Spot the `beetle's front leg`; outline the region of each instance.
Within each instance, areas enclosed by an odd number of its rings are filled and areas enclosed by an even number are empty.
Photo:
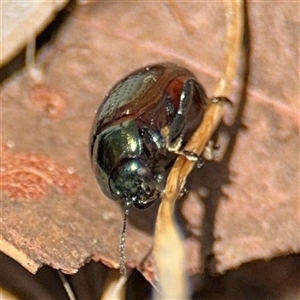
[[[179,151],[182,145],[184,130],[188,121],[188,113],[190,109],[193,102],[193,99],[195,95],[195,84],[198,84],[194,80],[190,79],[185,81],[183,85],[180,97],[179,107],[176,115],[169,126],[169,133],[167,137],[168,147],[173,150]]]
[[[163,128],[161,132],[165,138],[166,143],[166,147],[169,152],[172,152],[176,154],[184,156],[189,160],[193,161],[197,161],[199,158],[200,157],[196,154],[192,152],[182,149],[182,144],[183,136],[181,133],[179,136],[173,143],[170,143],[170,139],[167,133],[165,132],[169,132],[169,129],[165,127],[166,128]]]
[[[162,129],[162,135],[164,136],[166,143],[166,147],[168,151],[184,156],[188,159],[192,161],[196,161],[199,159],[198,155],[192,152],[182,149],[182,145],[183,139],[185,133],[184,131],[186,123],[190,121],[188,118],[188,113],[192,105],[198,83],[191,79],[185,82],[182,88],[179,107],[177,113],[175,117],[172,121],[171,124]],[[204,92],[200,96],[205,96]]]

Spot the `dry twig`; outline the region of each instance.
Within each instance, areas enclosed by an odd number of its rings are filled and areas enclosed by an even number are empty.
[[[184,157],[180,155],[175,162],[168,177],[164,195],[159,210],[156,225],[154,244],[154,253],[158,269],[159,281],[161,292],[160,297],[166,298],[187,299],[188,297],[186,279],[184,274],[185,256],[184,245],[181,238],[180,233],[173,218],[173,214],[175,202],[186,182],[187,177],[196,163],[188,160]],[[232,87],[232,83],[236,75],[238,62],[240,54],[243,36],[244,8],[243,1],[239,0],[226,1],[227,34],[226,39],[226,62],[224,74],[217,85],[213,95],[216,97],[229,95]],[[224,115],[224,102],[221,101],[217,102],[212,101],[205,113],[203,120],[186,146],[185,150],[201,155],[207,143],[219,125]]]

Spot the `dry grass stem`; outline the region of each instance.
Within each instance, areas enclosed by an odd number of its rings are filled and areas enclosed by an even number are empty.
[[[106,300],[110,299],[121,300],[125,299],[125,285],[127,280],[127,276],[120,276],[119,271],[114,269],[111,269],[105,283],[104,290],[101,297],[101,300]]]
[[[244,31],[244,0],[235,0],[227,1],[225,0],[224,2],[226,6],[226,41],[225,66],[223,74],[216,87],[214,91],[214,96],[230,96],[232,88],[232,84],[236,76],[243,41]]]
[[[70,285],[65,276],[62,272],[58,270],[57,272],[61,281],[66,292],[70,300],[76,300],[76,298]]]
[[[185,258],[184,244],[181,238],[180,233],[173,218],[173,214],[175,202],[185,184],[187,177],[196,163],[188,160],[185,157],[181,156],[176,160],[168,177],[164,195],[159,210],[156,225],[154,245],[154,253],[158,269],[160,289],[161,294],[158,297],[177,299],[188,299],[188,293],[186,280],[184,272]],[[220,80],[214,92],[214,96],[224,96],[229,95],[232,87],[232,82],[237,74],[237,66],[241,49],[243,34],[244,10],[243,1],[234,0],[232,1],[225,1],[226,5],[227,29],[226,42],[226,64],[223,77]],[[184,149],[201,155],[207,143],[221,122],[225,111],[223,100],[215,103],[211,103],[205,112],[203,120]]]

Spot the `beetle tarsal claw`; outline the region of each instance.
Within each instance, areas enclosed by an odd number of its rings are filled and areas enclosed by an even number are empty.
[[[182,155],[182,151],[180,150],[182,146],[183,136],[183,134],[180,134],[180,136],[176,138],[173,142],[170,142],[170,136],[167,136],[166,139],[166,146],[168,151],[171,152],[181,155]]]
[[[228,98],[221,96],[219,97],[214,97],[210,99],[211,103],[216,104],[222,102],[222,103],[232,105],[232,103]]]
[[[197,167],[199,169],[204,165],[204,161],[202,157],[200,156],[197,162],[196,168]]]
[[[185,156],[189,161],[197,161],[199,160],[199,156],[196,153],[188,151],[183,149],[181,152],[181,155]]]
[[[216,148],[216,147],[213,140],[209,140],[203,152],[203,156],[205,159],[211,161],[209,160],[214,160],[215,156],[214,150],[215,152]]]

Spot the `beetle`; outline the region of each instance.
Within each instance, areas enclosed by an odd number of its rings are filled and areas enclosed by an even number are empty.
[[[178,155],[184,155],[191,159],[198,159],[197,155],[184,151],[184,146],[194,131],[200,123],[209,100],[202,87],[196,80],[194,75],[186,69],[173,63],[163,63],[146,67],[135,71],[114,85],[107,95],[96,113],[90,135],[89,147],[92,167],[99,185],[106,196],[113,200],[125,202],[126,207],[133,206],[138,209],[145,209],[161,198],[170,168]]]

